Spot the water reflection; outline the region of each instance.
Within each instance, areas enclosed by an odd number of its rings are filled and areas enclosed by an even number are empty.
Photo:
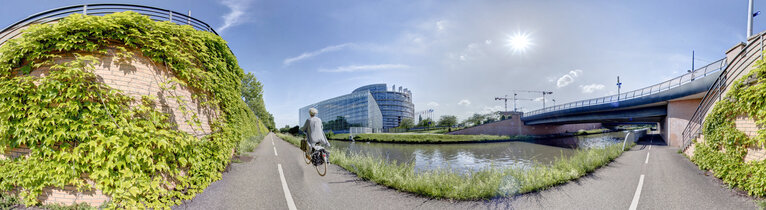
[[[624,133],[620,132],[610,133],[584,136],[528,141],[522,141],[490,143],[451,144],[408,144],[332,141],[333,146],[342,149],[346,149],[353,153],[361,153],[376,156],[390,161],[414,163],[416,171],[439,168],[449,168],[458,171],[478,170],[490,166],[526,168],[536,163],[549,164],[557,158],[567,157],[571,156],[576,148],[602,148],[623,139]]]

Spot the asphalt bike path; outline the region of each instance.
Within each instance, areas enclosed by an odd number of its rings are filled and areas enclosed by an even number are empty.
[[[655,142],[651,137],[641,142],[609,164],[584,177],[556,187],[538,192],[511,197],[479,201],[452,201],[441,199],[432,199],[393,189],[360,179],[353,174],[338,166],[330,164],[324,177],[318,175],[314,167],[304,162],[301,151],[295,146],[280,139],[275,134],[268,134],[251,155],[254,159],[232,164],[221,180],[211,184],[204,192],[174,209],[403,209],[757,209],[752,199],[729,190],[716,179],[706,175],[687,159],[676,153],[677,148],[667,147],[662,141]]]

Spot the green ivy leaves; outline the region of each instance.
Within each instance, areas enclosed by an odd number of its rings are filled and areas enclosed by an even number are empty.
[[[703,128],[705,143],[696,142],[693,160],[701,169],[712,170],[715,176],[720,178],[731,186],[740,188],[755,196],[766,196],[766,161],[753,161],[745,164],[744,159],[748,152],[747,148],[764,147],[766,140],[766,129],[759,130],[757,136],[750,137],[737,129],[735,123],[736,117],[743,115],[752,118],[759,125],[766,125],[766,86],[766,64],[762,59],[755,63],[756,68],[735,82],[730,90],[726,95],[725,99],[716,103],[712,111],[706,118]]]
[[[124,12],[101,16],[72,15],[56,23],[29,26],[20,37],[10,40],[0,47],[0,153],[8,148],[29,147],[31,152],[28,156],[0,161],[0,191],[17,190],[26,205],[35,205],[37,197],[45,187],[62,187],[73,184],[83,190],[98,189],[113,199],[110,207],[167,208],[202,191],[212,182],[221,178],[221,172],[229,162],[232,151],[237,143],[249,137],[263,135],[267,130],[241,98],[241,81],[244,74],[224,40],[214,34],[167,22],[157,22],[134,12]],[[98,56],[108,54],[107,49],[114,49],[116,59],[127,60],[134,56],[147,56],[159,66],[167,66],[178,79],[173,82],[191,88],[196,94],[193,99],[219,112],[210,124],[212,133],[201,138],[176,130],[177,125],[154,108],[156,99],[146,96],[136,100],[100,82],[92,70]],[[44,77],[29,76],[33,68],[48,67],[52,70]],[[57,64],[52,59],[73,53],[78,58],[73,61]],[[198,117],[191,112],[185,112],[193,119],[188,122],[196,128],[201,127]],[[93,180],[94,186],[87,185],[85,180]],[[91,54],[95,56],[82,56],[76,53]]]

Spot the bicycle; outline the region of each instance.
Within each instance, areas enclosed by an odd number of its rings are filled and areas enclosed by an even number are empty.
[[[307,144],[305,140],[301,143],[307,145],[301,145],[301,149],[303,149],[303,156],[306,164],[312,164],[312,162],[315,167],[317,172],[320,176],[325,176],[327,171],[328,160],[329,156],[329,152],[322,147],[317,144],[314,148],[315,148],[313,154],[309,154],[310,149],[309,149]]]

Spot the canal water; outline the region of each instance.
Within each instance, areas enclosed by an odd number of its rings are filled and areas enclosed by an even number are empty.
[[[533,140],[490,143],[432,144],[409,144],[337,141],[331,141],[332,146],[342,150],[346,150],[352,153],[361,153],[378,157],[391,162],[395,161],[399,163],[414,163],[416,171],[427,170],[439,168],[446,168],[462,172],[479,170],[490,166],[503,167],[526,168],[536,163],[549,164],[555,160],[571,156],[577,148],[584,149],[606,146],[617,142],[621,143],[626,133],[620,132],[609,133],[571,137]]]

